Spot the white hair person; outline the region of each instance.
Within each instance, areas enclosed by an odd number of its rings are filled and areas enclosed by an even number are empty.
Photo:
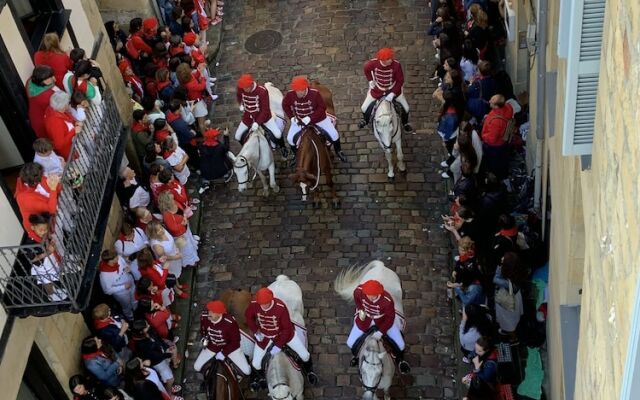
[[[61,91],[53,93],[50,99],[49,104],[52,109],[59,112],[66,112],[70,104],[70,96],[68,93]]]

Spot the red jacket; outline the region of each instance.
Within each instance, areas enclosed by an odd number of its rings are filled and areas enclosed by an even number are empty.
[[[142,277],[146,277],[152,281],[154,285],[158,287],[158,292],[160,292],[166,288],[166,280],[169,273],[168,269],[163,268],[159,261],[155,261],[152,267],[143,268],[139,265],[139,271]],[[161,300],[158,304],[162,304]]]
[[[371,91],[371,96],[377,99],[392,92],[397,96],[401,95],[404,82],[404,77],[401,65],[398,61],[394,60],[392,62],[389,66],[383,66],[378,59],[373,59],[364,64],[364,73],[368,81],[373,81],[377,84]]]
[[[302,120],[305,117],[309,116],[311,125],[324,120],[327,116],[325,103],[317,89],[309,88],[306,95],[302,98],[298,97],[295,91],[289,91],[284,97],[282,105],[285,113],[289,119],[293,118],[295,116],[298,120]]]
[[[27,186],[19,177],[16,183],[15,197],[19,207],[21,214],[23,226],[27,232],[30,232],[29,216],[46,212],[52,214],[56,214],[58,195],[60,190],[51,191],[46,182],[46,177],[43,177],[40,184],[40,190]]]
[[[163,291],[159,290],[154,294],[153,295],[141,294],[136,290],[134,293],[134,298],[138,301],[142,299],[148,299],[158,304],[163,304],[162,292]]]
[[[210,320],[206,311],[201,314],[200,323],[200,333],[202,338],[208,340],[207,348],[214,353],[221,352],[226,356],[236,350],[240,347],[240,332],[239,327],[234,317],[229,314],[223,314],[221,319],[216,323]]]
[[[73,63],[70,57],[65,53],[59,53],[51,51],[37,51],[34,55],[34,65],[46,65],[52,68],[56,79],[56,85],[60,88],[64,90],[63,81],[64,75],[73,68]]]
[[[131,43],[131,44],[138,52],[142,52],[148,54],[146,55],[151,55],[153,50],[152,49],[145,41],[142,36],[142,30],[131,35],[130,39]]]
[[[46,129],[44,119],[46,110],[49,106],[49,102],[50,98],[54,92],[53,87],[47,88],[41,87],[32,83],[30,78],[25,85],[28,98],[28,103],[29,119],[32,128],[38,138],[42,138],[46,137]]]
[[[360,284],[354,291],[354,299],[356,307],[356,313],[355,322],[358,328],[362,331],[367,331],[373,322],[384,335],[393,325],[395,318],[395,308],[393,298],[385,291],[380,295],[376,301],[372,302],[364,295]],[[366,316],[363,322],[357,314],[358,310],[365,310]]]
[[[76,133],[75,126],[75,121],[70,114],[56,111],[49,106],[45,112],[44,119],[46,126],[47,138],[51,140],[55,153],[67,160],[71,151],[73,138],[74,138]]]
[[[145,313],[145,318],[149,325],[153,327],[157,333],[160,338],[167,339],[169,335],[169,328],[167,324],[167,320],[171,317],[171,312],[165,309],[166,310],[157,310],[150,313]],[[162,300],[158,303],[162,305]]]
[[[506,103],[503,107],[492,109],[486,117],[484,121],[481,136],[482,141],[489,146],[500,146],[504,145],[504,135],[508,122],[513,116],[513,110],[510,104]]]
[[[192,79],[190,81],[183,85],[187,91],[188,100],[194,101],[195,100],[200,100],[203,96],[203,92],[206,88],[206,84],[205,80],[198,71],[194,71],[192,75]]]
[[[271,118],[271,114],[268,91],[265,87],[256,84],[255,89],[248,93],[238,87],[237,92],[237,100],[244,108],[244,113],[242,118],[242,122],[249,127],[253,122],[257,122],[259,124],[264,124]]]
[[[264,347],[270,338],[275,345],[281,348],[292,339],[295,333],[295,329],[293,323],[291,322],[288,310],[285,304],[281,300],[276,298],[270,308],[265,311],[253,300],[247,308],[245,312],[246,323],[253,333],[260,331],[266,338],[260,345]]]
[[[187,230],[187,225],[182,224],[182,220],[183,221],[187,219],[181,214],[166,211],[162,213],[163,219],[163,223],[168,231],[173,237],[177,237],[181,236],[185,234]]]
[[[189,206],[189,200],[187,191],[185,186],[181,184],[175,179],[173,179],[166,184],[162,185],[158,191],[158,195],[162,192],[166,191],[170,191],[173,196],[174,200],[178,203],[178,207],[183,210]]]

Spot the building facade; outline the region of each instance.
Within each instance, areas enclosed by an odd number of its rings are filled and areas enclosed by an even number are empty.
[[[0,168],[2,172],[0,200],[0,250],[3,256],[0,265],[0,286],[3,306],[0,310],[0,385],[4,399],[69,399],[68,378],[80,371],[81,364],[78,350],[82,339],[90,332],[79,310],[88,302],[95,278],[96,261],[104,243],[112,243],[117,232],[121,209],[113,193],[117,172],[122,165],[127,139],[125,127],[130,124],[131,104],[114,61],[114,54],[106,34],[98,6],[94,0],[42,0],[36,1],[0,0]],[[33,54],[38,49],[44,33],[56,32],[60,35],[62,49],[81,47],[101,65],[105,86],[103,108],[89,112],[89,123],[85,127],[101,138],[100,143],[105,145],[84,161],[87,166],[98,165],[105,170],[86,172],[82,192],[73,197],[78,203],[73,216],[75,228],[67,233],[69,256],[62,256],[63,263],[72,258],[77,268],[74,272],[74,282],[69,284],[69,301],[49,304],[29,295],[27,281],[18,271],[20,247],[24,234],[13,193],[17,172],[23,164],[33,160],[31,145],[35,137],[27,119],[27,101],[24,85],[34,69]]]
[[[536,24],[536,49],[530,79],[531,130],[527,141],[532,167],[538,171],[538,202],[550,225],[550,262],[548,324],[548,399],[630,399],[640,397],[640,387],[634,385],[640,375],[635,365],[638,361],[638,281],[640,262],[637,249],[640,242],[640,184],[640,141],[638,136],[640,79],[640,3],[635,0],[529,0],[527,6],[533,10],[529,21]]]

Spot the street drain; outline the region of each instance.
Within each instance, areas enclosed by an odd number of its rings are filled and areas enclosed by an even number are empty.
[[[256,33],[252,35],[246,40],[245,45],[245,49],[251,53],[256,54],[263,54],[271,51],[278,47],[282,41],[282,35],[278,31],[270,30],[265,30]]]

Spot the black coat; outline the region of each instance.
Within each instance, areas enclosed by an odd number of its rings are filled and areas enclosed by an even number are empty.
[[[200,155],[200,169],[202,178],[208,180],[212,180],[223,177],[231,168],[231,163],[227,157],[228,147],[228,143],[221,143],[215,147],[207,146],[201,144],[198,148]],[[228,142],[228,138],[225,137],[225,142]]]

